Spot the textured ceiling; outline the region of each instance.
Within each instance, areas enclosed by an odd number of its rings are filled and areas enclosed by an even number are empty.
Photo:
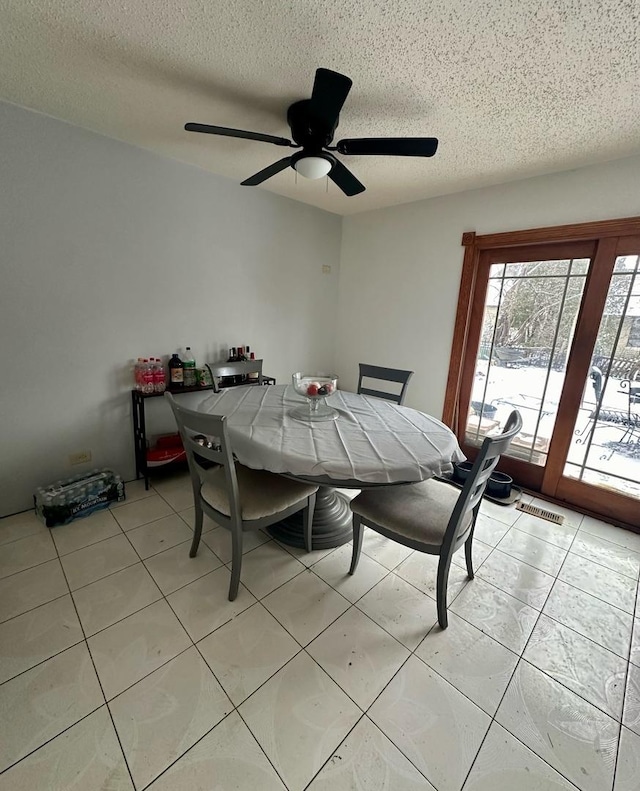
[[[323,66],[351,76],[354,85],[342,113],[336,138],[367,136],[438,136],[441,148],[433,159],[343,156],[343,160],[368,188],[363,194],[346,199],[331,182],[299,180],[289,168],[260,187],[343,215],[640,153],[640,0],[357,0],[180,0],[1,0],[0,5],[0,97],[239,181],[281,158],[284,150],[268,144],[187,133],[182,126],[189,120],[289,136],[285,110],[292,101],[310,96],[316,67]]]

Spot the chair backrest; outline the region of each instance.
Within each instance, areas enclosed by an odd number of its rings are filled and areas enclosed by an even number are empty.
[[[462,529],[470,523],[470,515],[473,510],[478,507],[485,490],[488,480],[496,466],[502,453],[506,451],[514,437],[521,431],[523,423],[520,413],[515,409],[510,415],[501,434],[485,438],[456,503],[447,527],[443,543],[443,552],[447,551],[450,546],[456,542]]]
[[[241,512],[235,464],[226,426],[226,417],[222,415],[214,415],[188,409],[180,405],[169,392],[165,392],[165,397],[169,402],[174,414],[186,454],[195,497],[199,495],[204,468],[198,461],[198,457],[224,467],[231,516],[238,518]],[[204,435],[209,442],[202,445],[195,437]]]
[[[213,388],[215,392],[219,392],[220,379],[224,377],[238,377],[242,376],[246,377],[251,374],[257,374],[256,377],[246,382],[248,384],[257,383],[261,385],[263,382],[263,376],[262,372],[263,362],[262,358],[248,361],[205,364],[212,378]]]
[[[368,395],[392,401],[402,406],[408,385],[410,379],[414,372],[399,369],[395,369],[360,363],[359,366],[359,378],[357,392],[359,394]],[[397,383],[401,384],[401,388],[400,393],[391,393],[363,386],[362,382],[364,377],[385,381]]]

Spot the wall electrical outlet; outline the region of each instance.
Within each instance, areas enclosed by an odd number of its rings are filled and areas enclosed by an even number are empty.
[[[331,272],[331,266],[329,265],[323,265],[322,268],[322,273],[325,274],[330,274]]]
[[[77,465],[87,463],[91,461],[92,456],[90,450],[86,450],[70,454],[68,458],[70,465]]]

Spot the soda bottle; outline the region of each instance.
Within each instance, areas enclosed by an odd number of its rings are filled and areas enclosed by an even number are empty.
[[[162,393],[166,388],[166,374],[161,359],[157,358],[156,357],[153,372],[153,377],[154,391]]]
[[[154,390],[154,383],[153,364],[148,359],[144,359],[143,364],[144,366],[142,374],[142,393],[152,393]]]

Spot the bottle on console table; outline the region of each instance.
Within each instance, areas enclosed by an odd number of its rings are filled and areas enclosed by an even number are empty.
[[[257,371],[252,371],[247,376],[247,380],[250,382],[255,382],[259,380],[259,375]],[[249,352],[250,361],[255,361],[255,352]],[[249,347],[246,348],[249,349]]]
[[[183,370],[183,379],[185,387],[192,387],[196,385],[196,374],[195,376],[196,362],[191,347],[187,346],[185,350],[185,358],[183,362],[184,369]]]
[[[168,365],[169,371],[169,385],[170,389],[181,389],[184,385],[184,365],[177,353],[174,353],[170,360]]]

